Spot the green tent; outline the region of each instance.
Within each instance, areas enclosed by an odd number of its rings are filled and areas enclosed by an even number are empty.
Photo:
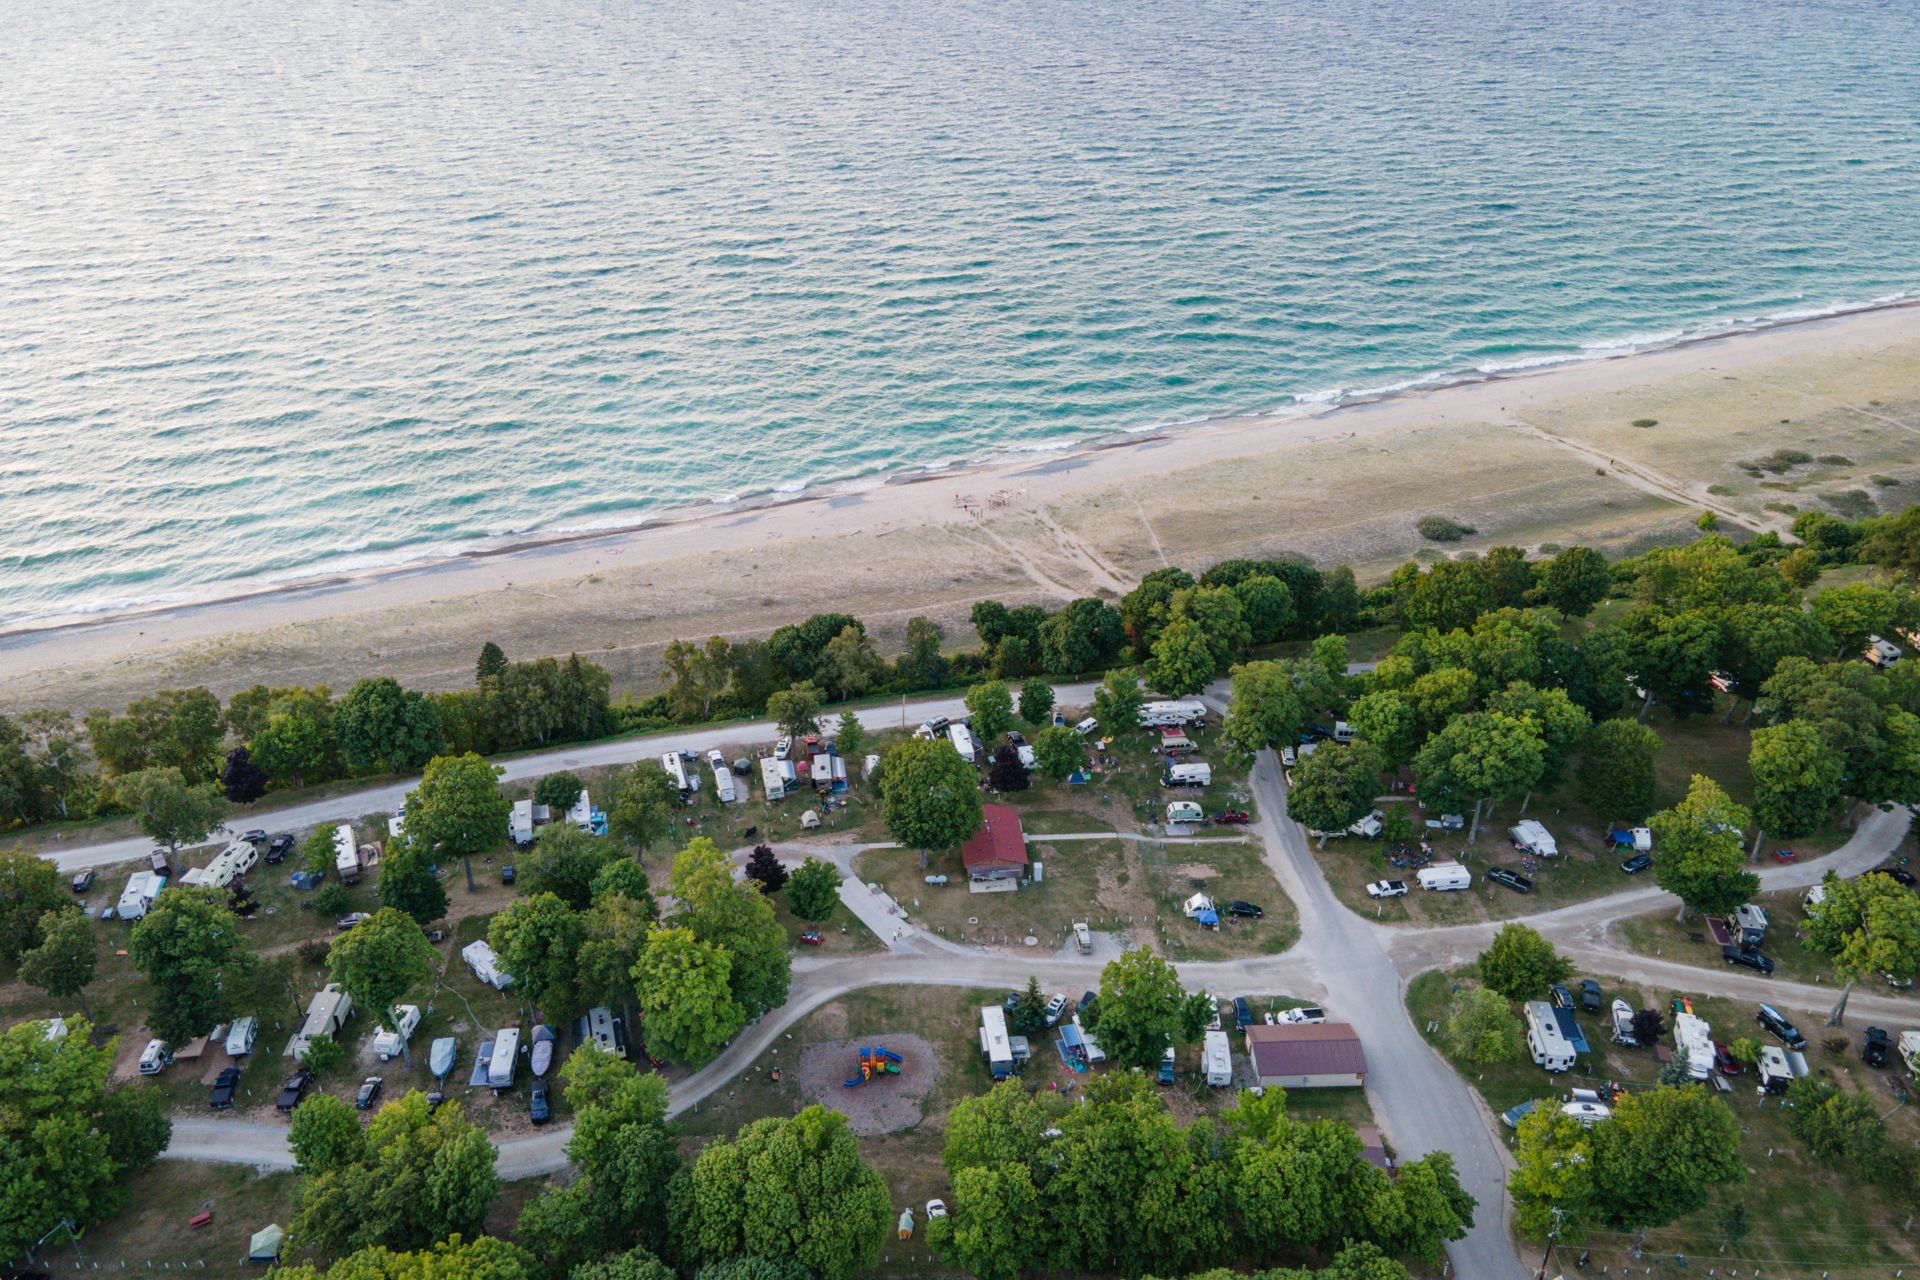
[[[286,1233],[276,1224],[271,1224],[251,1236],[249,1251],[249,1262],[270,1263],[276,1261],[281,1253]]]

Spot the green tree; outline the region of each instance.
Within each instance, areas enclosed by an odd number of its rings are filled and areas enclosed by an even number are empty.
[[[1350,747],[1328,742],[1296,764],[1287,797],[1288,814],[1313,832],[1341,833],[1371,812],[1383,762],[1374,747],[1358,741]]]
[[[266,705],[260,727],[247,736],[254,762],[274,781],[299,786],[336,775],[339,765],[332,727],[333,703],[325,686],[309,690],[296,688],[281,691]]]
[[[831,915],[839,900],[840,874],[832,864],[809,856],[801,867],[795,870],[790,877],[785,891],[789,907],[801,919],[814,922],[824,921]]]
[[[1479,976],[1486,987],[1512,1001],[1543,999],[1550,984],[1562,981],[1572,973],[1572,967],[1545,938],[1524,924],[1509,922],[1503,926],[1477,961]]]
[[[825,646],[816,669],[817,680],[829,695],[838,699],[856,698],[879,685],[885,678],[886,666],[862,628],[851,626],[845,628]]]
[[[70,712],[57,708],[42,708],[19,717],[20,746],[33,775],[33,788],[46,803],[48,815],[69,818],[80,812],[98,788],[98,779],[87,751],[84,734],[76,726]]]
[[[1505,995],[1483,987],[1469,987],[1459,992],[1451,1002],[1444,1025],[1445,1040],[1453,1055],[1473,1064],[1493,1064],[1517,1060],[1522,1051],[1522,1029]]]
[[[440,719],[431,702],[421,692],[404,690],[395,680],[383,677],[358,681],[333,713],[332,730],[342,757],[350,767],[362,770],[377,768],[388,773],[404,772],[424,765],[443,747]]]
[[[570,1273],[569,1280],[675,1280],[675,1273],[644,1247],[638,1247],[602,1261],[583,1266]]]
[[[1588,713],[1560,689],[1537,687],[1517,680],[1490,696],[1486,704],[1489,711],[1524,720],[1533,725],[1541,741],[1542,769],[1537,785],[1552,786],[1558,783],[1563,768],[1590,725]]]
[[[438,757],[427,763],[419,787],[408,795],[405,827],[410,841],[415,842],[422,853],[439,858],[467,857],[494,847],[503,841],[512,805],[498,788],[499,769],[474,753],[455,757]]]
[[[382,906],[403,912],[423,926],[445,917],[448,909],[448,897],[444,886],[428,861],[405,836],[387,844],[380,866],[377,894]]]
[[[23,953],[40,945],[43,939],[43,922],[47,914],[67,906],[68,900],[54,864],[18,847],[0,849],[0,961],[11,964],[19,960]]]
[[[1508,1175],[1507,1186],[1514,1203],[1514,1227],[1523,1237],[1540,1240],[1558,1226],[1562,1240],[1572,1244],[1582,1238],[1585,1218],[1596,1201],[1596,1170],[1593,1152],[1592,1131],[1554,1105],[1539,1105],[1519,1122],[1516,1130],[1514,1170]]]
[[[343,1099],[324,1093],[315,1093],[295,1109],[290,1118],[288,1141],[298,1173],[312,1177],[352,1165],[364,1159],[366,1152],[366,1134],[353,1107]]]
[[[173,1048],[209,1032],[215,1024],[231,1017],[230,991],[250,972],[255,960],[227,907],[224,891],[185,886],[162,893],[132,931],[129,948],[133,964],[146,978],[150,988],[146,1021],[154,1035]]]
[[[608,812],[609,830],[636,852],[643,852],[647,846],[664,838],[671,829],[674,808],[680,803],[674,782],[657,762],[645,759],[619,775],[613,789],[613,803]]]
[[[1830,872],[1823,882],[1825,895],[1817,914],[1810,914],[1805,925],[1808,947],[1831,958],[1837,971],[1848,982],[1834,1014],[1837,1021],[1856,980],[1882,973],[1904,983],[1920,977],[1920,900],[1884,874],[1872,873],[1844,881]]]
[[[865,1162],[845,1116],[815,1105],[791,1117],[764,1119],[744,1127],[732,1142],[712,1142],[700,1154],[692,1168],[690,1220],[686,1224],[686,1253],[695,1261],[712,1262],[743,1255],[790,1258],[805,1268],[815,1280],[843,1280],[874,1265],[892,1217],[891,1199],[884,1179]]]
[[[983,682],[970,687],[964,697],[972,730],[984,747],[992,748],[1012,726],[1014,720],[1013,699],[1005,682],[995,680]]]
[[[837,752],[846,759],[858,762],[863,755],[869,739],[868,731],[858,716],[850,710],[840,715],[836,730],[834,741]]]
[[[302,869],[324,877],[333,870],[336,853],[333,841],[334,827],[322,825],[313,829],[301,843],[299,863]]]
[[[622,850],[613,842],[592,836],[567,823],[555,822],[541,829],[532,848],[520,861],[519,873],[529,894],[552,893],[572,909],[582,910],[590,903],[595,879],[608,864],[625,859]]]
[[[546,806],[556,822],[576,804],[584,788],[579,778],[571,772],[563,771],[541,777],[534,790],[533,798],[534,804]]]
[[[176,852],[181,845],[198,843],[221,825],[228,813],[228,800],[217,782],[188,783],[179,769],[166,765],[125,774],[112,781],[112,794],[119,804],[132,812],[134,823],[143,834]]]
[[[1536,593],[1541,602],[1558,610],[1563,619],[1586,616],[1610,592],[1612,580],[1611,570],[1602,554],[1590,547],[1576,546],[1561,551],[1539,571]]]
[[[177,769],[189,786],[211,780],[218,774],[226,722],[218,699],[207,688],[161,690],[129,705],[124,716],[116,717],[98,708],[86,714],[85,725],[96,757],[109,774],[119,775],[156,767]]]
[[[1183,615],[1173,618],[1160,630],[1141,672],[1152,687],[1170,697],[1184,697],[1199,691],[1211,680],[1219,665],[1215,650],[1199,622]]]
[[[1288,665],[1274,661],[1258,661],[1237,665],[1232,672],[1232,690],[1220,740],[1228,763],[1241,767],[1249,765],[1257,751],[1294,744],[1310,710],[1303,698],[1301,687]]]
[[[795,684],[770,696],[767,703],[767,713],[781,733],[797,739],[818,731],[818,715],[825,700],[819,689],[809,682]]]
[[[1055,702],[1055,692],[1051,684],[1038,677],[1028,678],[1021,686],[1018,702],[1019,717],[1032,728],[1039,729],[1049,725]]]
[[[883,757],[881,784],[884,821],[891,837],[907,847],[925,850],[945,850],[958,847],[982,827],[982,803],[974,770],[945,742],[915,737],[892,746]]]
[[[1638,687],[1644,691],[1638,718],[1644,721],[1655,699],[1663,704],[1677,717],[1712,707],[1711,673],[1725,640],[1716,616],[1702,609],[1676,614],[1653,608],[1639,608],[1628,614],[1621,624]]]
[[[171,1130],[158,1094],[150,1090],[112,1090],[108,1087],[118,1042],[110,1037],[97,1046],[87,1021],[71,1020],[67,1035],[48,1039],[44,1021],[27,1021],[0,1032],[0,1095],[8,1100],[0,1110],[0,1154],[4,1155],[5,1178],[0,1180],[0,1254],[17,1259],[64,1220],[84,1225],[111,1215],[126,1205],[138,1184],[137,1174],[151,1164],[168,1142]]]
[[[675,859],[669,886],[676,903],[667,923],[688,928],[698,939],[723,947],[730,956],[730,986],[734,998],[749,1018],[756,1018],[785,1002],[792,968],[785,934],[770,903],[753,882],[735,881],[731,860],[706,837],[696,837]]]
[[[557,1024],[572,1020],[586,1009],[579,983],[579,953],[585,941],[586,927],[583,915],[550,891],[513,901],[493,917],[488,929],[488,941],[529,1002]]]
[[[1417,719],[1412,705],[1397,692],[1375,691],[1363,695],[1352,703],[1347,712],[1347,719],[1358,740],[1374,746],[1387,766],[1396,767],[1410,762],[1416,750],[1418,732]]]
[[[1842,1168],[1869,1174],[1877,1172],[1886,1156],[1887,1139],[1886,1126],[1871,1098],[1861,1093],[1840,1089],[1830,1082],[1810,1075],[1794,1081],[1788,1092],[1787,1128],[1819,1158]]]
[[[1265,644],[1277,640],[1294,618],[1294,602],[1290,589],[1277,578],[1266,574],[1256,574],[1243,579],[1232,588],[1239,598],[1252,644]]]
[[[434,976],[438,957],[415,918],[390,906],[375,912],[356,927],[338,936],[329,948],[326,964],[331,976],[348,993],[356,1007],[370,1011],[385,1028],[396,1030],[393,1006],[410,991],[427,983]],[[509,965],[508,971],[524,982],[522,971]]]
[[[687,928],[655,928],[633,973],[637,996],[646,1018],[647,1043],[651,1051],[694,1067],[706,1063],[745,1024],[745,1014],[735,1000],[730,987],[731,955],[722,947],[700,940]]]
[[[1631,720],[1611,719],[1595,723],[1584,736],[1576,776],[1581,802],[1598,818],[1604,821],[1638,822],[1652,812],[1657,778],[1655,758],[1662,745],[1658,734],[1649,727]]]
[[[543,1274],[534,1256],[515,1244],[485,1236],[468,1241],[457,1232],[430,1249],[397,1252],[381,1246],[369,1247],[342,1257],[329,1268],[307,1265],[273,1268],[274,1280],[535,1280]]]
[[[1030,975],[1026,986],[1016,999],[1008,1014],[1008,1025],[1014,1034],[1025,1035],[1040,1035],[1046,1030],[1046,997],[1040,986],[1036,976]]]
[[[1468,840],[1476,839],[1483,804],[1489,812],[1502,799],[1533,787],[1544,769],[1544,748],[1539,730],[1532,720],[1489,711],[1459,716],[1428,740],[1414,760],[1413,771],[1423,797],[1434,797],[1442,803],[1471,800],[1474,808]]]
[[[1107,672],[1094,694],[1091,710],[1104,732],[1111,735],[1140,728],[1139,715],[1144,702],[1137,672],[1131,668],[1118,668]]]
[[[1462,667],[1444,667],[1421,674],[1407,686],[1404,696],[1412,707],[1421,733],[1430,734],[1437,732],[1474,706],[1479,694],[1479,682],[1472,671]]]
[[[97,946],[93,924],[81,911],[64,907],[44,913],[39,922],[40,943],[19,957],[18,975],[22,981],[40,988],[55,1000],[77,1000],[84,1015],[90,1016],[83,991],[94,979],[97,963]]]
[[[943,1260],[980,1280],[1017,1280],[1022,1272],[1044,1266],[1045,1221],[1039,1193],[1025,1164],[1007,1163],[995,1165],[962,1167],[953,1173],[949,1217],[930,1219],[926,1230],[929,1247]]]
[[[1177,619],[1186,618],[1196,623],[1212,653],[1216,669],[1226,667],[1251,642],[1251,629],[1246,619],[1241,597],[1233,587],[1199,586],[1176,593],[1169,605],[1169,626]]]
[[[1746,1177],[1740,1149],[1740,1125],[1725,1103],[1711,1093],[1692,1087],[1665,1088],[1630,1095],[1614,1104],[1612,1120],[1593,1129],[1592,1148],[1595,1167],[1594,1199],[1585,1209],[1602,1224],[1616,1231],[1664,1226],[1704,1206],[1715,1188],[1740,1184]]]
[[[1040,654],[1045,673],[1057,676],[1093,671],[1105,667],[1118,656],[1126,641],[1126,633],[1119,614],[1112,607],[1097,599],[1084,598],[1073,601],[1047,619],[1039,630]]]
[[[1863,651],[1871,635],[1887,635],[1908,619],[1912,609],[1911,596],[1905,591],[1873,582],[1856,582],[1822,591],[1812,597],[1810,604],[1813,618],[1828,632],[1842,654],[1857,654]]]
[[[656,908],[652,895],[641,884],[639,893],[596,891],[595,901],[583,916],[584,936],[577,955],[577,983],[584,1005],[620,1007],[634,1002],[633,969],[644,953],[649,932],[655,923]],[[640,870],[637,864],[626,862],[609,865],[608,872],[628,867]]]
[[[360,1157],[305,1177],[296,1190],[293,1233],[305,1246],[330,1253],[381,1246],[400,1250],[425,1248],[453,1234],[454,1240],[479,1230],[500,1184],[495,1169],[496,1154],[484,1131],[466,1120],[460,1103],[451,1100],[431,1109],[423,1093],[413,1091],[381,1108],[368,1127]],[[449,1270],[447,1278],[474,1273]]]
[[[694,1280],[811,1280],[806,1269],[790,1259],[777,1259],[746,1256],[727,1259],[701,1267]]]
[[[1174,968],[1164,959],[1143,948],[1128,952],[1103,967],[1098,998],[1091,1016],[1091,1029],[1095,1031],[1101,1048],[1117,1067],[1146,1069],[1156,1067],[1180,1027],[1180,1008],[1185,995]]]
[[[1126,633],[1131,639],[1136,653],[1144,655],[1150,650],[1167,621],[1176,595],[1196,585],[1194,577],[1184,569],[1165,567],[1147,573],[1137,587],[1123,598],[1119,607],[1119,615]]]
[[[942,628],[927,617],[916,617],[909,620],[905,632],[905,651],[896,665],[897,674],[913,689],[933,689],[945,685],[951,676],[952,665],[942,651],[945,636]]]
[[[1056,783],[1063,781],[1086,763],[1086,747],[1084,738],[1072,728],[1062,725],[1044,728],[1035,736],[1034,745],[1036,769],[1043,776]]]
[[[663,650],[662,661],[666,674],[671,677],[666,693],[669,714],[679,722],[692,722],[710,719],[715,702],[724,695],[732,674],[732,647],[724,637],[713,636],[703,645],[676,639]]]
[[[496,681],[504,675],[510,663],[500,645],[491,640],[484,642],[476,661],[475,678],[476,685],[483,686]]]
[[[1782,838],[1800,837],[1818,829],[1839,798],[1845,779],[1845,760],[1829,746],[1815,726],[1804,721],[1792,721],[1754,731],[1748,760],[1755,786],[1755,815],[1765,829]]]

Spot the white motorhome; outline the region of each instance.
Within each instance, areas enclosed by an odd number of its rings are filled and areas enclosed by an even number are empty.
[[[204,868],[190,869],[183,874],[180,882],[182,886],[206,886],[216,888],[226,888],[249,871],[259,862],[259,850],[250,842],[242,840],[228,845]]]
[[[1188,761],[1170,765],[1162,780],[1162,785],[1168,787],[1178,787],[1182,786],[1201,787],[1211,786],[1211,771],[1209,763],[1197,761]]]
[[[594,812],[589,791],[583,787],[575,801],[565,814],[566,821],[582,832],[595,835]]]
[[[984,1005],[979,1009],[980,1020],[979,1037],[982,1053],[994,1079],[1004,1079],[1013,1073],[1014,1062],[1003,1009],[1000,1005]]]
[[[1204,821],[1205,816],[1204,811],[1198,803],[1191,801],[1174,801],[1167,806],[1166,819],[1169,824],[1188,823],[1198,823]]]
[[[150,1041],[144,1049],[138,1063],[138,1072],[143,1075],[156,1075],[174,1062],[173,1055],[167,1051],[163,1042],[157,1039]]]
[[[149,871],[141,871],[131,874],[116,907],[116,916],[123,920],[138,920],[144,917],[161,891],[166,887],[167,879],[165,875]]]
[[[1560,1028],[1551,1005],[1545,1001],[1529,1001],[1523,1008],[1527,1044],[1533,1060],[1550,1073],[1565,1072],[1575,1064],[1575,1052]]]
[[[237,1018],[230,1026],[224,1044],[225,1051],[232,1057],[245,1056],[251,1052],[257,1037],[258,1019],[252,1016]]]
[[[1105,1061],[1107,1057],[1091,1033],[1084,1024],[1080,1015],[1076,1013],[1072,1020],[1072,1024],[1080,1034],[1087,1060],[1090,1064]]]
[[[759,766],[767,801],[782,800],[786,794],[785,774],[782,768],[783,762],[772,757],[762,757],[759,762]]]
[[[699,790],[699,777],[697,772],[688,773],[683,759],[678,752],[666,752],[660,757],[662,768],[674,782],[676,787],[683,796]]]
[[[351,884],[358,880],[361,869],[358,844],[351,825],[342,824],[337,826],[333,834],[336,874],[343,883]]]
[[[307,1048],[315,1041],[331,1038],[353,1014],[353,1006],[351,998],[338,983],[329,983],[312,997],[300,1031],[288,1042],[284,1055],[298,1059],[304,1058]]]
[[[535,805],[531,799],[522,799],[513,803],[509,819],[509,837],[516,846],[523,848],[531,845],[535,838]]]
[[[1150,701],[1143,704],[1139,713],[1140,724],[1145,727],[1178,726],[1182,727],[1205,720],[1207,708],[1203,701],[1195,700],[1174,700]]]
[[[1508,829],[1508,833],[1516,847],[1539,857],[1555,857],[1558,853],[1557,846],[1551,833],[1539,821],[1527,819]]]
[[[485,940],[478,940],[462,948],[461,956],[476,979],[498,990],[505,990],[512,982],[512,976],[500,969],[497,955]]]
[[[1232,1065],[1229,1038],[1224,1030],[1209,1030],[1204,1034],[1202,1059],[1206,1083],[1213,1087],[1222,1087],[1232,1084]]]
[[[709,753],[710,770],[714,779],[717,796],[721,803],[734,803],[737,797],[734,778],[728,765],[721,753],[716,750]]]
[[[1768,1044],[1762,1046],[1756,1069],[1759,1086],[1768,1093],[1784,1093],[1791,1085],[1796,1076],[1788,1053],[1779,1046]]]
[[[512,1087],[516,1071],[520,1032],[517,1026],[502,1029],[497,1033],[488,1067],[488,1085],[496,1091],[503,1091]]]
[[[396,1006],[390,1011],[396,1029],[390,1030],[383,1026],[373,1038],[372,1049],[382,1061],[387,1061],[401,1053],[419,1024],[421,1015],[418,1006],[408,1004]]]
[[[1468,869],[1458,862],[1443,862],[1418,870],[1416,878],[1422,889],[1438,891],[1465,890],[1471,886],[1472,878]]]
[[[1711,1073],[1715,1062],[1715,1054],[1709,1023],[1693,1014],[1682,1012],[1674,1014],[1673,1035],[1675,1046],[1686,1051],[1689,1077],[1695,1080],[1706,1080]]]
[[[962,758],[970,764],[976,763],[978,754],[977,744],[968,725],[957,723],[949,726],[947,732],[950,742]]]
[[[615,1056],[625,1057],[624,1047],[611,1008],[599,1006],[590,1010],[585,1017],[586,1035],[599,1049]]]

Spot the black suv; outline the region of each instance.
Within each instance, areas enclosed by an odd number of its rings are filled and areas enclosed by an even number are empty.
[[[294,847],[295,843],[293,835],[289,833],[281,833],[271,836],[265,855],[265,860],[270,864],[276,864],[284,860]]]
[[[1581,981],[1581,1006],[1584,1011],[1591,1012],[1599,1012],[1602,1007],[1602,993],[1598,982],[1589,978]]]
[[[302,1067],[289,1076],[285,1081],[276,1103],[277,1109],[282,1112],[290,1112],[299,1104],[314,1078],[314,1073],[309,1069]]]
[[[1264,912],[1262,908],[1250,902],[1239,900],[1229,901],[1226,908],[1228,915],[1258,919],[1263,918]]]
[[[223,1069],[218,1075],[212,1087],[209,1106],[214,1109],[226,1109],[232,1106],[241,1072],[238,1067],[230,1066]]]
[[[1751,969],[1765,976],[1769,976],[1773,973],[1775,966],[1773,961],[1757,950],[1730,944],[1722,946],[1723,957],[1727,963]]]
[[[1864,1062],[1871,1067],[1885,1067],[1889,1059],[1889,1035],[1884,1029],[1877,1027],[1868,1027],[1865,1031],[1865,1037],[1862,1053]]]
[[[1532,892],[1533,883],[1530,877],[1503,867],[1495,867],[1488,870],[1486,878],[1524,895]]]
[[[1764,1028],[1779,1039],[1789,1048],[1797,1050],[1803,1049],[1807,1043],[1803,1035],[1778,1011],[1769,1005],[1763,1004],[1758,1007],[1755,1020]]]
[[[1648,854],[1641,853],[1620,863],[1620,868],[1623,873],[1629,875],[1636,874],[1649,868],[1652,864],[1652,859]]]

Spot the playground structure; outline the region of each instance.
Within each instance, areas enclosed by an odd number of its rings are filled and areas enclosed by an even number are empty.
[[[858,1055],[858,1073],[842,1082],[846,1088],[855,1088],[882,1074],[899,1074],[903,1061],[902,1056],[882,1046],[867,1047],[862,1046]]]

